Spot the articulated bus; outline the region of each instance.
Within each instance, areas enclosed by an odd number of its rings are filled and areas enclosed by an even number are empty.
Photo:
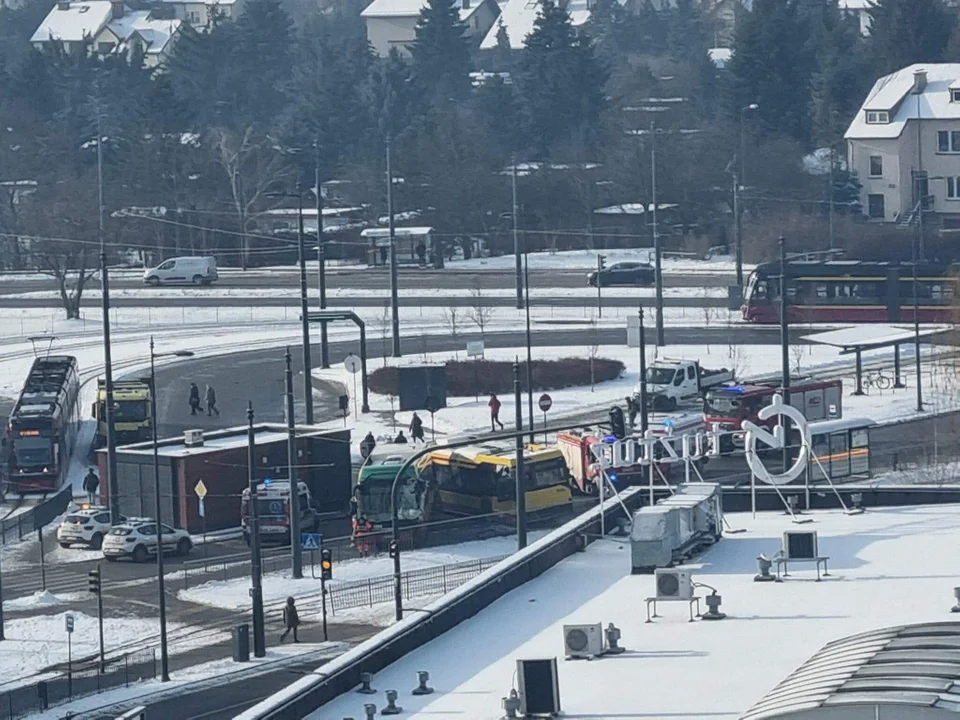
[[[357,514],[365,517],[377,528],[389,528],[392,520],[390,491],[400,468],[418,449],[411,445],[395,444],[383,444],[376,447],[365,460],[359,471],[355,495],[357,503]],[[398,486],[398,515],[401,525],[412,525],[430,521],[434,508],[434,495],[420,476],[418,467],[415,462],[405,469]]]
[[[789,320],[808,323],[829,322],[889,322],[912,321],[914,312],[914,290],[917,297],[918,317],[921,322],[946,322],[955,319],[954,303],[960,266],[930,263],[910,264],[850,261],[787,261],[786,266],[786,288]],[[742,312],[745,321],[760,323],[775,323],[779,321],[780,295],[780,262],[759,264],[749,277],[745,291]]]
[[[420,461],[420,475],[436,485],[441,510],[451,514],[468,515],[514,512],[516,496],[516,449],[509,442],[481,444],[455,449],[438,448]],[[526,446],[524,453],[524,479],[526,508],[532,514],[567,507],[572,501],[570,476],[564,457],[557,447]]]

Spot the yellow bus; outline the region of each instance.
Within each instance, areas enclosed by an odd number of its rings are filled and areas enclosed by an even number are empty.
[[[494,444],[481,444],[455,449],[440,448],[425,456],[420,462],[421,476],[429,476],[437,490],[442,511],[452,514],[471,515],[497,513],[511,513],[515,512],[516,484],[515,477],[516,449],[509,442]],[[524,452],[525,499],[527,512],[534,513],[568,506],[572,501],[570,477],[564,458],[559,449],[528,445]]]

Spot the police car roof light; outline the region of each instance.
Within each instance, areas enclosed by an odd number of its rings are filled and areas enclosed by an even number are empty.
[[[731,393],[737,394],[741,394],[745,392],[744,388],[740,384],[735,386],[729,386],[721,388],[721,391]]]
[[[612,444],[617,442],[618,438],[617,437],[612,435],[608,435],[608,436],[603,437],[602,441],[603,443]]]

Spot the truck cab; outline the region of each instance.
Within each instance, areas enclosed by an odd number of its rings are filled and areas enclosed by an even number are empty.
[[[119,380],[113,382],[113,410],[112,417],[117,445],[134,443],[151,439],[152,433],[152,395],[149,383],[137,380],[124,381]],[[96,399],[92,408],[92,416],[97,422],[97,431],[95,437],[96,448],[105,447],[107,436],[106,413],[106,388],[104,379],[99,379]]]
[[[256,508],[259,525],[261,544],[290,544],[290,482],[286,480],[266,480],[256,486]],[[306,483],[298,481],[300,513],[300,532],[317,532],[319,523],[311,493]],[[244,540],[248,545],[250,541],[250,488],[244,488],[241,501],[241,526]]]
[[[711,370],[703,368],[698,361],[666,358],[656,362],[646,370],[645,382],[649,408],[668,412],[675,410],[680,403],[701,396],[709,389],[733,381],[733,372],[727,369]],[[635,400],[640,398],[639,383],[634,392]]]

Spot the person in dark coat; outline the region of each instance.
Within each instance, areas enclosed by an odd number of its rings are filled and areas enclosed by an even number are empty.
[[[92,505],[96,504],[98,487],[100,482],[95,470],[91,467],[83,480],[82,487],[87,494],[89,503]]]
[[[189,403],[191,410],[191,415],[197,415],[201,404],[200,398],[199,389],[196,383],[190,382]]]
[[[298,611],[296,607],[294,598],[291,595],[287,600],[286,604],[283,609],[283,620],[285,628],[284,632],[280,636],[280,642],[281,644],[292,630],[295,643],[299,643],[298,632],[298,628],[300,623],[299,618]]]
[[[638,414],[638,404],[632,397],[628,396],[626,399],[626,405],[628,417],[628,421],[631,428],[635,426],[636,418]]]
[[[214,412],[218,417],[220,414],[219,410],[216,406],[217,400],[215,390],[211,385],[207,385],[205,392],[205,399],[208,417]]]
[[[495,431],[497,425],[502,431],[505,427],[499,418],[499,414],[502,404],[495,394],[491,393],[489,402],[487,403],[490,410],[491,422],[491,431]]]
[[[386,265],[388,260],[388,248],[384,246],[380,248],[380,256],[382,265]]]
[[[372,453],[376,446],[376,442],[372,432],[368,432],[361,442],[360,445],[360,451],[361,455],[365,460]]]
[[[399,444],[407,444],[408,440],[401,429],[393,442]]]
[[[420,267],[424,267],[426,263],[426,245],[421,240],[416,247],[416,252],[419,262]]]
[[[416,412],[414,412],[409,428],[413,442],[425,442],[424,437],[423,423],[422,420]]]

